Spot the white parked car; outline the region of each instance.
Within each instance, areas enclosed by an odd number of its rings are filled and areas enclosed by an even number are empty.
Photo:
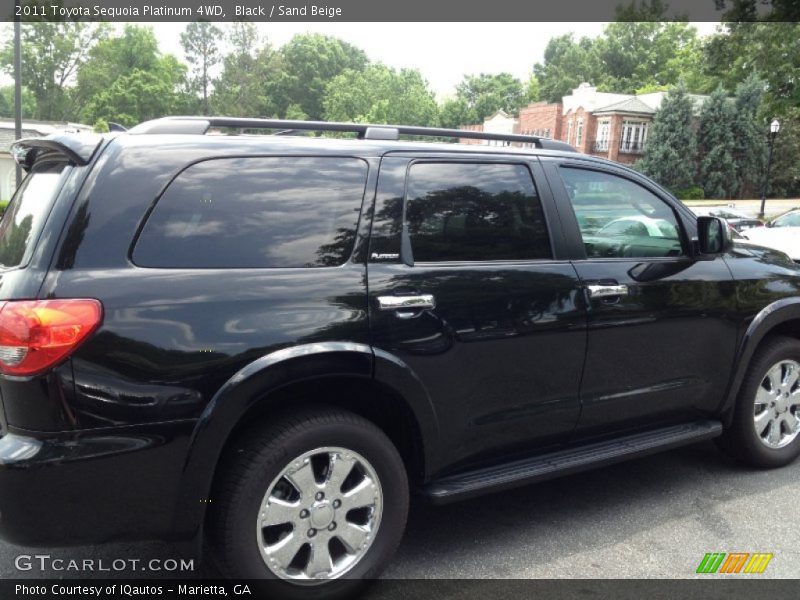
[[[787,254],[792,260],[800,262],[800,209],[793,209],[776,218],[765,227],[756,228],[747,230],[742,233],[746,238],[756,244],[779,250]]]

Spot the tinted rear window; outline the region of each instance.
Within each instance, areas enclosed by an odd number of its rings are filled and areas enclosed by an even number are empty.
[[[218,159],[202,162],[189,167],[178,176],[158,201],[140,235],[133,254],[134,262],[140,266],[168,268],[242,268],[338,266],[347,261],[352,251],[366,180],[367,166],[364,161],[352,158],[269,157]]]
[[[44,163],[36,166],[32,172],[24,181],[10,203],[0,222],[0,268],[12,268],[26,265],[33,251],[36,242],[66,176],[67,167],[66,163]]]

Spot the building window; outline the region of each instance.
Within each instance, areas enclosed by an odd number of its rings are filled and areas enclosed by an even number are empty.
[[[606,119],[598,122],[596,138],[593,148],[593,152],[607,152],[609,147],[610,131],[610,120]]]
[[[567,143],[571,143],[572,139],[572,133],[574,121],[572,120],[571,119],[568,123],[567,135],[566,140]]]
[[[580,147],[582,143],[583,139],[583,118],[579,118],[577,121],[576,140],[576,146]]]
[[[622,136],[620,140],[620,152],[639,154],[644,152],[646,142],[648,123],[644,121],[625,120],[623,123]]]

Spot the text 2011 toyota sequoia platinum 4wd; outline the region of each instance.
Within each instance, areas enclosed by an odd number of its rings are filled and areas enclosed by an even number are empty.
[[[191,117],[156,120],[109,137],[66,135],[18,142],[12,150],[29,173],[0,224],[0,393],[0,534],[21,544],[92,543],[121,538],[206,539],[224,575],[270,579],[285,592],[316,590],[337,593],[379,573],[402,537],[411,491],[440,504],[719,436],[722,447],[752,465],[784,466],[800,454],[800,268],[778,251],[732,244],[722,220],[695,216],[658,185],[618,164],[582,156],[554,140],[416,128]],[[351,131],[361,139],[314,138],[297,135],[204,135],[211,128]],[[486,138],[533,148],[398,141],[403,134]]]

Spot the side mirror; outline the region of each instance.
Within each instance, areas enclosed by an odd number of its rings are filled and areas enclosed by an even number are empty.
[[[701,255],[717,255],[725,252],[732,247],[732,239],[726,222],[718,217],[702,216],[697,218],[698,242],[698,250]]]

